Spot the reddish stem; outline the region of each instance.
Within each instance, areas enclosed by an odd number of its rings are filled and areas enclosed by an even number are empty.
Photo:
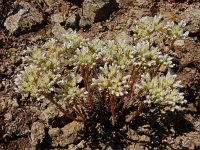
[[[46,98],[51,102],[64,114],[70,119],[74,121],[83,122],[84,122],[84,120],[78,119],[72,116],[66,111],[62,108],[62,106],[55,101],[52,97],[51,95],[46,93],[45,95],[44,93],[45,98]]]
[[[77,111],[82,118],[84,121],[86,117],[85,117],[79,108],[77,103],[76,100],[73,100],[75,107]]]
[[[139,105],[137,111],[132,113],[126,120],[126,122],[130,122],[135,118],[139,116],[144,106],[143,102],[142,104]]]
[[[82,70],[82,72],[85,84],[86,89],[88,93],[88,98],[90,105],[92,107],[92,111],[94,107],[93,105],[93,101],[91,93],[90,85],[89,80],[89,73],[88,66],[86,66],[84,71],[83,67]]]
[[[112,125],[115,125],[116,121],[115,114],[115,99],[113,94],[110,94],[110,106],[111,104],[110,108],[111,106],[112,120]]]

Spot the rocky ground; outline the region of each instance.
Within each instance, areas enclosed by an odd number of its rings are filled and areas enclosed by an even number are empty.
[[[199,102],[200,90],[200,0],[102,0],[28,0],[24,1],[16,0],[0,0],[0,150],[28,149],[67,149],[71,150],[80,149],[97,149],[114,150],[119,149],[130,150],[134,149],[138,150],[157,149],[183,149],[187,150],[200,149],[200,106]],[[92,38],[97,37],[101,39],[117,39],[121,37],[127,38],[130,34],[130,28],[135,20],[144,16],[153,16],[155,15],[162,15],[164,19],[170,19],[176,22],[183,20],[187,23],[185,29],[190,32],[189,36],[185,41],[185,45],[179,49],[176,50],[175,61],[176,66],[174,71],[183,82],[185,96],[188,101],[185,111],[181,112],[171,113],[163,117],[153,114],[142,115],[128,125],[124,125],[118,130],[103,128],[98,124],[95,124],[96,132],[84,131],[83,123],[71,122],[53,107],[42,104],[29,98],[21,99],[20,95],[14,92],[13,88],[14,86],[13,81],[16,75],[23,67],[22,60],[23,50],[36,44],[42,44],[50,38],[53,37],[60,39],[60,35],[70,30],[74,30],[86,37]]]

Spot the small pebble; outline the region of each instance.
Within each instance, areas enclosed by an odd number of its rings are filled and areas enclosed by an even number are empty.
[[[76,146],[79,148],[83,149],[85,146],[85,141],[84,140],[80,140],[82,141]]]
[[[16,98],[13,98],[12,106],[16,108],[20,106],[19,105],[18,102]]]
[[[77,28],[79,24],[80,16],[77,14],[72,14],[67,18],[66,23],[66,27]]]
[[[12,68],[8,68],[8,69],[5,74],[7,76],[11,76],[13,73]]]
[[[91,27],[89,20],[85,19],[87,18],[81,17],[80,21],[79,22],[79,26],[82,28],[87,28]]]
[[[11,112],[9,112],[4,115],[4,120],[9,121],[13,120],[12,119],[12,115]]]

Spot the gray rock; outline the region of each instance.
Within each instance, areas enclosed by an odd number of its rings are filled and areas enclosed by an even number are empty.
[[[12,101],[12,106],[15,108],[19,107],[19,102],[18,104],[17,98],[13,98]]]
[[[78,150],[78,147],[76,145],[72,144],[69,145],[67,150]]]
[[[80,21],[79,22],[79,26],[82,28],[90,28],[91,26],[90,21],[84,17],[81,17]]]
[[[67,33],[67,31],[59,24],[55,24],[53,28],[52,27],[52,32],[55,38],[62,40],[62,38],[63,40],[62,35]]]
[[[45,121],[46,123],[51,125],[52,124],[52,120],[56,120],[54,119],[57,118],[59,115],[59,110],[58,109],[54,107],[54,105],[50,106],[49,106],[39,115],[41,116],[39,116],[41,120]]]
[[[84,149],[86,142],[87,141],[81,140],[77,146],[78,148],[83,149]]]
[[[37,146],[38,144],[42,143],[43,139],[44,141],[45,135],[45,125],[43,123],[39,122],[34,122],[31,128],[31,143],[33,146]]]
[[[186,30],[187,30],[191,33],[196,33],[200,32],[200,9],[189,8],[187,9],[182,13],[181,18],[183,20],[187,23]]]
[[[4,120],[7,121],[11,121],[13,117],[11,112],[7,112],[4,116]]]
[[[84,15],[92,22],[97,22],[104,21],[109,17],[112,12],[117,10],[118,8],[118,3],[114,0],[84,0],[83,5],[83,15]]]
[[[51,15],[51,22],[56,23],[63,23],[65,21],[66,17],[64,13],[61,12]]]
[[[57,1],[53,0],[44,0],[44,1],[48,6],[52,8],[53,7],[61,3],[63,1],[61,0],[55,0]]]
[[[146,0],[136,0],[136,1],[139,5],[143,5],[148,1]]]
[[[139,140],[140,142],[144,142],[149,143],[151,141],[150,137],[146,136],[147,135],[142,135]]]
[[[53,128],[49,129],[49,132],[48,132],[52,139],[52,146],[59,146],[64,147],[68,145],[72,144],[77,141],[80,140],[81,136],[80,135],[82,134],[79,134],[83,131],[84,127],[83,123],[78,122],[74,121],[66,125],[62,128],[61,129],[61,130],[57,128]]]
[[[124,150],[145,150],[144,146],[141,145],[143,144],[137,143],[133,144],[132,144],[123,149]]]
[[[7,76],[11,76],[13,73],[12,68],[9,67],[5,74]]]
[[[79,24],[80,16],[77,14],[70,14],[66,21],[66,27],[75,28],[77,28]]]
[[[48,134],[49,134],[51,138],[53,138],[57,137],[61,134],[61,130],[58,128],[49,128]]]
[[[55,0],[44,0],[45,3],[50,7],[54,6],[55,4]]]
[[[44,20],[42,13],[40,13],[37,9],[27,2],[22,2],[24,1],[17,3],[15,3],[15,7],[16,11],[18,8],[19,10],[16,14],[12,15],[5,20],[4,25],[8,31],[12,34],[20,34],[25,33],[36,30],[41,26]]]

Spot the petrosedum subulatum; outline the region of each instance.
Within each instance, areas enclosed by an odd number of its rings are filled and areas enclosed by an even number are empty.
[[[110,120],[114,126],[117,122],[118,115],[123,115],[123,111],[128,109],[133,105],[138,107],[138,111],[141,106],[148,106],[153,103],[164,106],[165,110],[171,110],[180,109],[181,104],[185,103],[183,95],[178,89],[182,87],[180,81],[176,81],[176,76],[169,73],[165,74],[160,71],[160,68],[172,68],[174,65],[172,61],[173,58],[168,55],[166,51],[172,48],[175,41],[179,40],[183,40],[188,33],[183,31],[184,23],[181,21],[178,25],[171,21],[166,22],[160,17],[144,17],[137,21],[132,27],[133,35],[133,42],[129,45],[123,38],[120,43],[113,40],[103,41],[99,39],[87,39],[83,37],[75,32],[65,34],[62,41],[58,41],[52,39],[42,46],[26,50],[27,55],[23,59],[25,65],[24,70],[20,72],[15,80],[16,87],[16,91],[24,95],[29,94],[39,100],[48,100],[51,102],[70,119],[78,121],[85,121],[92,118],[89,114],[103,111],[110,112]],[[73,69],[68,69],[67,73],[63,73],[66,68],[66,65]]]

